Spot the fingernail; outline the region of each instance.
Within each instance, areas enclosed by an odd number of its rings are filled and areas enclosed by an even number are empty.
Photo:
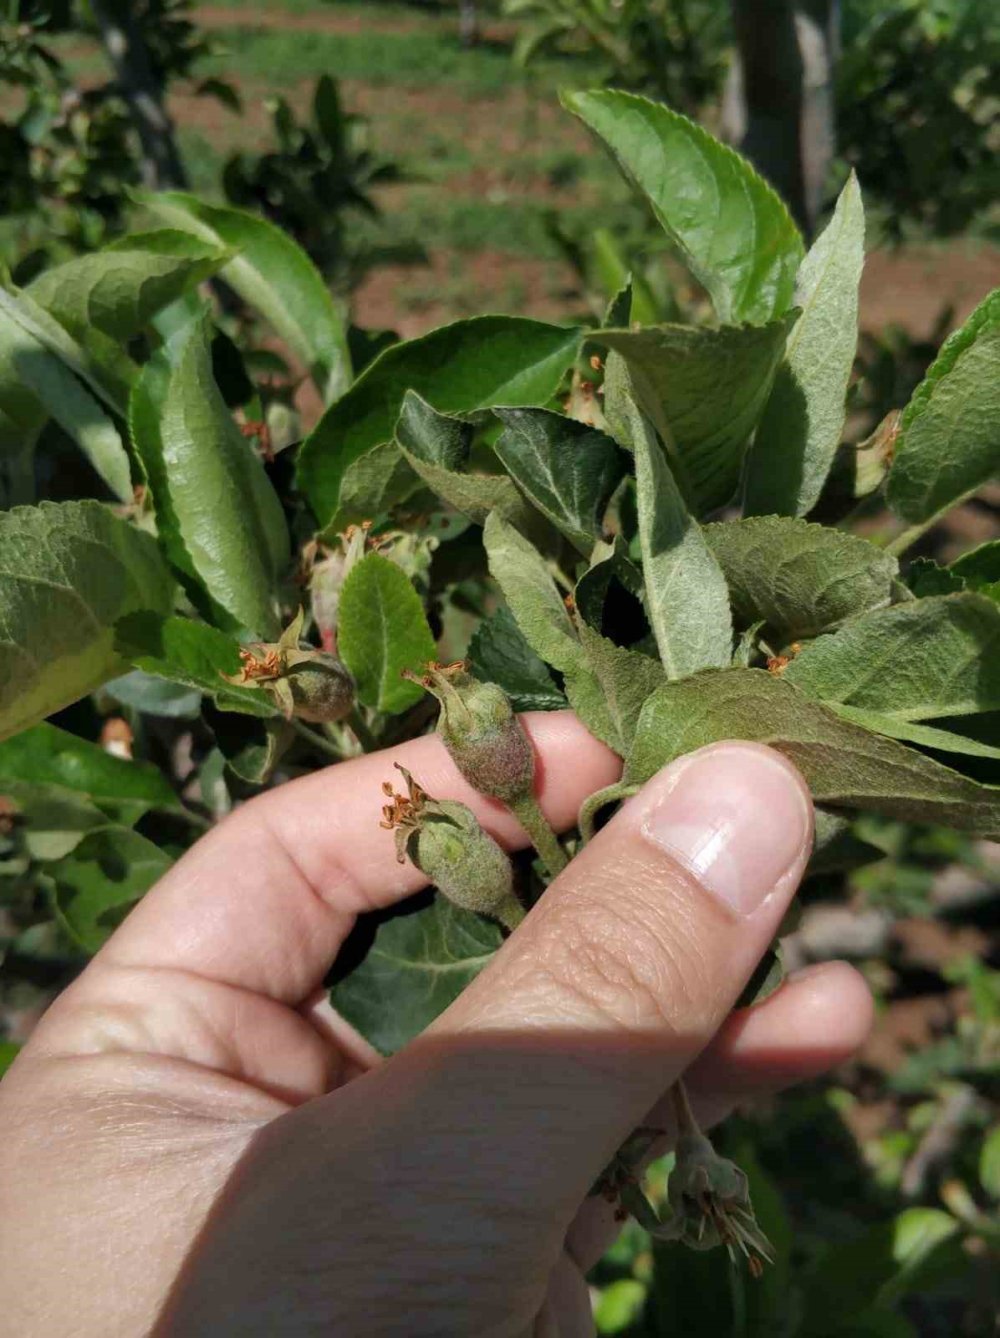
[[[801,782],[777,755],[753,746],[735,744],[712,747],[675,762],[651,782],[652,795],[641,825],[646,838],[678,860],[710,894],[736,915],[747,917],[801,864],[811,832],[811,804]]]

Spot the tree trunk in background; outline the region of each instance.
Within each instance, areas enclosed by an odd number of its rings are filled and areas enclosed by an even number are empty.
[[[460,0],[460,15],[459,30],[460,40],[463,47],[471,47],[477,43],[479,36],[479,26],[476,0]]]
[[[737,48],[726,89],[723,110],[723,132],[778,189],[805,235],[813,233],[822,203],[826,176],[835,147],[833,85],[839,26],[839,0],[731,0]]]
[[[163,105],[163,89],[155,75],[140,27],[135,21],[129,0],[91,0],[93,13],[99,28],[101,39],[121,92],[128,106],[140,140],[144,183],[152,189],[183,189],[187,184],[187,177],[176,144],[173,124]]]

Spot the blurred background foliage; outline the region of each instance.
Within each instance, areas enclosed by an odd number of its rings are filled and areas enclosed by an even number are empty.
[[[235,0],[205,8],[188,0],[7,0],[0,21],[0,259],[20,284],[51,262],[90,250],[146,220],[133,190],[180,186],[263,213],[298,239],[352,313],[356,370],[393,339],[487,310],[595,321],[630,271],[642,320],[685,319],[705,303],[668,253],[626,187],[556,100],[556,89],[602,81],[660,98],[741,144],[784,189],[807,229],[820,223],[851,166],[859,173],[871,221],[851,433],[859,441],[910,395],[943,337],[1000,278],[1000,10],[994,0],[760,0],[756,35],[739,0],[518,0],[476,1]],[[953,833],[864,818],[855,829],[869,862],[812,880],[785,948],[791,965],[845,956],[863,969],[878,1000],[879,1027],[860,1057],[828,1081],[741,1116],[726,1133],[727,1146],[752,1172],[764,1226],[777,1246],[777,1264],[760,1283],[739,1282],[720,1253],[698,1255],[658,1246],[631,1224],[593,1276],[599,1332],[635,1335],[986,1335],[998,1331],[1000,1223],[1000,849]],[[53,851],[32,843],[0,807],[0,1063],[79,964],[78,952],[48,914],[45,867]],[[61,714],[60,726],[148,760],[189,787],[214,817],[241,795],[190,694],[134,676]],[[268,452],[277,485],[288,487],[290,447],[320,408],[289,351],[266,339],[231,293],[218,290],[227,338],[216,341],[216,375]],[[920,554],[946,560],[998,534],[1000,489],[987,490],[921,541]],[[481,615],[482,585],[457,540],[415,558],[419,579],[449,587],[452,621]],[[94,486],[57,428],[49,427],[37,457],[42,495],[85,496]],[[149,814],[139,829],[164,849],[179,851],[196,835],[172,816]],[[877,538],[883,517],[861,509],[857,523]],[[650,1173],[651,1195],[663,1194],[667,1162]]]

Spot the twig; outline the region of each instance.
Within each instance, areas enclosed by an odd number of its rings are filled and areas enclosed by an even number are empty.
[[[967,1118],[976,1102],[976,1095],[971,1087],[963,1085],[952,1090],[943,1102],[940,1109],[904,1168],[899,1188],[904,1197],[914,1199],[921,1194],[931,1173],[949,1159],[960,1138]]]

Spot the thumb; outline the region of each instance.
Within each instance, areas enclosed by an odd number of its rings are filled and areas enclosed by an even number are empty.
[[[508,1171],[507,1190],[551,1211],[563,1204],[570,1213],[614,1152],[667,1088],[706,1046],[727,1016],[773,936],[801,877],[812,845],[812,806],[807,786],[793,766],[771,748],[723,742],[678,760],[655,776],[571,863],[492,962],[422,1039],[396,1059],[446,1068],[435,1089],[459,1113],[456,1130],[488,1130],[489,1162]]]

